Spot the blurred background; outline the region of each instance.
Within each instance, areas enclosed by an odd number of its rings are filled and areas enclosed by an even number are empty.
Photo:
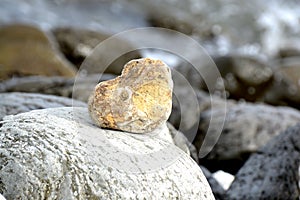
[[[290,105],[299,109],[300,39],[300,3],[296,0],[291,1],[273,0],[267,3],[257,0],[249,2],[234,0],[212,0],[208,1],[190,0],[186,1],[172,0],[163,1],[159,0],[145,1],[132,0],[128,1],[66,0],[0,0],[0,24],[2,28],[0,32],[0,81],[31,75],[62,76],[72,77],[84,59],[98,43],[116,33],[138,27],[162,27],[178,31],[188,35],[198,41],[215,61],[225,81],[227,92],[227,97],[240,100],[265,102],[275,105]],[[171,58],[165,52],[151,51],[134,51],[121,58],[113,64],[118,70],[111,69],[106,72],[118,74],[124,63],[133,58],[144,56],[152,56],[162,58],[170,65],[188,69],[190,66],[186,63]],[[123,45],[135,45],[124,41],[119,42]],[[190,80],[188,72],[184,72],[185,76]],[[206,88],[201,83],[201,88]],[[99,66],[101,61],[97,60]]]

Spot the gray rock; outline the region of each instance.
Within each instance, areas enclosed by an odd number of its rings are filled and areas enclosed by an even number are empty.
[[[59,107],[70,107],[74,106],[76,107],[80,106],[83,107],[87,107],[87,105],[83,102],[63,97],[61,97],[50,95],[37,94],[29,93],[23,93],[14,92],[10,93],[0,93],[0,120],[2,120],[4,116],[9,115],[13,115],[38,109],[50,108]]]
[[[210,188],[198,165],[186,154],[166,140],[162,139],[161,135],[166,130],[157,130],[152,133],[142,135],[116,131],[101,129],[93,125],[86,108],[52,108],[50,109],[37,110],[12,116],[6,116],[1,124],[0,133],[0,192],[8,199],[144,199],[214,199]]]
[[[104,74],[100,77],[97,73],[93,75],[88,75],[78,76],[75,78],[53,77],[33,76],[18,78],[14,78],[6,81],[0,82],[0,92],[22,92],[37,93],[48,94],[67,97],[72,97],[75,99],[82,101],[87,102],[88,99],[96,84],[100,81],[108,80],[113,78],[116,76],[108,74]]]
[[[107,55],[100,55],[95,52],[94,49],[98,44],[112,36],[111,34],[76,28],[58,28],[52,31],[57,39],[60,45],[62,51],[66,56],[70,60],[79,68],[86,57],[88,57],[89,65],[94,65],[88,67],[88,73],[110,73],[119,75],[125,64],[130,60],[140,58],[141,54],[137,51],[132,50],[136,50],[132,44],[125,40],[118,37],[108,48]],[[108,65],[104,62],[109,58],[117,56],[115,61],[112,63],[106,63],[110,65]],[[122,49],[131,49],[129,52],[124,55],[123,56]],[[103,68],[107,65],[107,69]]]
[[[226,194],[226,199],[298,199],[300,195],[300,191],[298,183],[299,179],[298,171],[300,163],[300,124],[289,128],[270,141],[256,153],[252,155],[238,173],[234,181]]]
[[[218,159],[222,160],[240,158],[245,154],[248,154],[256,151],[270,140],[288,127],[294,125],[300,121],[300,112],[294,109],[286,107],[274,107],[266,105],[253,104],[249,103],[239,103],[234,106],[227,108],[225,123],[220,138],[208,156],[211,159]],[[221,121],[225,119],[219,117],[222,110],[215,109],[217,110],[208,110],[202,113],[199,128],[200,132],[198,137],[194,142],[195,146],[199,149],[199,147],[202,143],[201,139],[203,138],[202,134],[205,134],[207,129],[210,124],[211,117],[218,121]],[[212,131],[210,134],[213,136],[216,134]]]

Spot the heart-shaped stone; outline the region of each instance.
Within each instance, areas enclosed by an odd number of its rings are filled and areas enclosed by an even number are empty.
[[[91,117],[97,125],[101,127],[121,130],[136,133],[145,133],[150,132],[164,124],[167,120],[171,112],[172,104],[172,95],[173,83],[170,70],[166,64],[159,60],[155,60],[148,58],[144,58],[142,59],[132,60],[125,65],[121,75],[117,78],[99,83],[92,94],[89,99],[89,112]]]

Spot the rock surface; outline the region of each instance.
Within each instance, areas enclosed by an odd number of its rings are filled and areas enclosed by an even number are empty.
[[[208,184],[199,167],[189,156],[170,143],[160,137],[162,130],[146,134],[133,134],[103,129],[93,126],[86,108],[52,108],[33,111],[12,116],[5,117],[0,128],[0,193],[8,199],[97,199],[101,198],[108,199],[214,199]]]
[[[248,103],[241,103],[228,108],[222,133],[216,145],[210,153],[208,157],[216,159],[226,159],[241,158],[244,154],[248,154],[256,151],[270,140],[288,127],[297,124],[300,120],[300,112],[294,109],[286,107],[276,107],[265,105],[259,105]],[[220,112],[217,108],[216,110],[208,110],[202,113],[199,127],[200,131],[199,135],[205,134],[210,122],[210,118],[213,117],[221,121],[218,117]],[[194,142],[197,148],[202,142],[196,139]]]
[[[0,83],[0,92],[20,92],[35,93],[48,94],[66,97],[71,97],[78,100],[82,101],[87,102],[90,95],[94,89],[95,84],[102,81],[111,79],[116,77],[114,75],[106,74],[98,75],[100,74],[94,74],[90,75],[86,75],[80,78],[76,77],[75,78],[57,77],[32,76],[11,79],[1,82]]]
[[[23,93],[14,92],[12,93],[0,93],[0,120],[2,120],[4,116],[9,115],[13,115],[38,109],[50,108],[59,107],[73,107],[71,106],[79,107],[77,106],[83,107],[88,106],[83,102],[82,102],[63,97],[59,97],[50,95]]]
[[[72,62],[79,68],[82,63],[87,56],[89,60],[89,65],[93,65],[93,67],[89,67],[88,73],[110,73],[119,75],[124,65],[130,60],[140,58],[141,54],[137,51],[131,51],[123,55],[119,53],[121,49],[131,49],[135,47],[124,39],[119,38],[114,40],[114,45],[110,45],[108,48],[110,49],[106,52],[110,55],[98,55],[97,56],[97,52],[93,52],[94,48],[103,41],[113,35],[105,33],[76,28],[59,28],[52,30],[59,43],[61,49],[68,59]],[[103,58],[117,55],[117,59],[112,63],[105,69],[103,59]],[[92,52],[96,55],[90,56]]]
[[[235,180],[227,192],[226,199],[298,199],[300,195],[300,189],[298,183],[300,177],[298,171],[300,164],[300,124],[289,128],[273,139],[256,153],[249,158],[249,159],[237,174]]]
[[[4,80],[16,76],[40,75],[51,76],[65,76],[70,77],[75,76],[76,70],[66,59],[64,59],[56,49],[54,41],[39,29],[35,27],[24,25],[12,25],[8,26],[4,26],[0,28],[0,63],[1,67],[0,72],[0,80]]]
[[[111,80],[99,83],[95,88],[95,89],[89,100],[89,111],[92,118],[97,125],[101,127],[109,128],[137,133],[141,133],[150,132],[165,123],[171,113],[172,103],[172,94],[173,84],[169,67],[161,61],[147,58],[143,59],[132,60],[125,65],[121,76]]]

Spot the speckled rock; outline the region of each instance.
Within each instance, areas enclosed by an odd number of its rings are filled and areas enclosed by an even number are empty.
[[[0,63],[1,67],[0,72],[0,80],[4,80],[16,76],[40,75],[51,76],[64,76],[71,77],[75,76],[76,71],[72,64],[67,61],[59,52],[56,47],[56,43],[47,35],[37,28],[35,27],[24,25],[12,25],[8,26],[4,26],[0,28]]]
[[[300,163],[300,123],[297,126],[291,127],[270,141],[256,153],[252,155],[249,159],[237,174],[233,183],[227,192],[226,199],[298,199],[300,195],[300,191],[298,183],[300,177],[299,176],[298,171]]]
[[[23,93],[14,92],[10,93],[0,93],[0,120],[2,120],[4,116],[9,115],[13,115],[38,109],[50,108],[59,107],[68,107],[77,106],[84,107],[88,105],[83,102],[82,102],[63,97],[61,97],[50,95]]]
[[[68,97],[82,101],[87,102],[90,95],[94,89],[95,84],[102,81],[111,79],[116,77],[115,75],[107,74],[101,74],[101,78],[99,74],[92,74],[73,78],[61,77],[55,77],[33,76],[21,77],[19,78],[15,77],[11,79],[0,82],[0,92],[16,92],[37,93],[55,95],[59,96]]]
[[[113,35],[111,34],[82,29],[68,27],[70,28],[59,28],[52,30],[55,36],[59,43],[61,49],[68,59],[78,67],[81,65],[85,58],[89,56],[89,65],[93,65],[95,67],[89,67],[88,73],[101,73],[105,72],[119,75],[124,65],[130,60],[142,57],[138,50],[129,52],[123,55],[119,53],[120,49],[133,48],[134,50],[133,44],[132,44],[124,39],[119,38],[114,41],[114,45],[111,45],[106,53],[108,54],[99,56],[97,55],[90,56],[96,46],[106,39]],[[104,66],[103,58],[109,57],[117,54],[117,59],[112,63],[104,70]]]
[[[90,115],[94,122],[101,127],[109,128],[137,133],[143,133],[152,131],[166,122],[171,112],[172,102],[172,94],[173,84],[169,67],[161,61],[146,58],[131,61],[125,65],[121,76],[111,80],[99,83],[95,88],[95,89],[89,100],[89,109]]]
[[[53,108],[49,109],[37,110],[12,116],[6,116],[1,124],[0,131],[0,193],[8,199],[130,199],[195,199],[210,200],[214,198],[207,182],[199,167],[191,158],[177,147],[161,137],[166,131],[161,129],[147,134],[137,134],[101,129],[93,125],[86,108]]]

